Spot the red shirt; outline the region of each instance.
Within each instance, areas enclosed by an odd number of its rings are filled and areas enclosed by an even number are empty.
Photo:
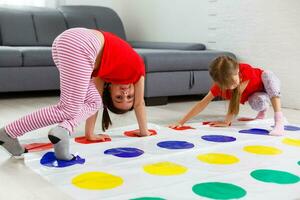
[[[244,104],[253,93],[258,92],[264,91],[264,86],[261,77],[263,70],[262,70],[258,68],[254,68],[248,64],[240,63],[239,65],[240,77],[240,81],[243,82],[249,80],[247,87],[246,87],[241,96],[241,98],[240,103]],[[214,97],[219,96],[220,96],[225,99],[229,99],[231,98],[232,90],[227,90],[223,93],[220,88],[217,84],[214,84],[210,90]]]
[[[97,76],[106,82],[117,84],[126,84],[135,83],[139,80],[141,76],[145,76],[145,68],[144,63],[142,59],[132,48],[129,44],[120,38],[111,33],[100,31],[104,36],[104,41],[105,39],[99,70],[95,72],[94,71],[92,76]]]

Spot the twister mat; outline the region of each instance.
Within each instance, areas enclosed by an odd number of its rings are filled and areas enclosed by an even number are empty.
[[[135,125],[111,130],[107,132],[111,137],[111,141],[96,143],[90,143],[83,138],[72,139],[71,144],[72,152],[77,152],[76,160],[68,162],[56,160],[53,153],[53,149],[47,149],[43,151],[33,151],[25,156],[25,163],[32,170],[75,199],[81,200],[85,199],[94,200],[98,199],[117,200],[164,200],[223,199],[300,199],[300,126],[290,124],[285,126],[286,132],[285,136],[277,137],[267,135],[272,126],[273,120],[259,120],[255,121],[238,121],[228,128],[213,128],[201,123],[191,123],[177,130],[153,124],[148,124],[153,136],[142,138],[134,137],[129,131],[137,129]]]

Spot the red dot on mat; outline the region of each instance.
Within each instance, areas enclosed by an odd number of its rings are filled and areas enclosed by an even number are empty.
[[[83,144],[90,144],[94,143],[107,142],[112,140],[110,138],[106,138],[105,141],[101,140],[91,141],[89,140],[84,136],[80,137],[76,137],[75,139],[75,142]]]
[[[127,131],[124,132],[125,137],[126,136],[131,137],[139,137],[141,136],[137,136],[134,132],[139,130],[137,129],[135,130]],[[149,131],[151,135],[150,136],[158,134],[157,133],[155,130],[151,129],[147,130]]]
[[[183,130],[194,129],[196,129],[190,126],[182,126],[180,127],[176,127],[172,129],[177,130]]]
[[[27,149],[28,152],[34,152],[47,150],[53,148],[53,144],[51,143],[33,143],[25,145],[24,144],[24,148]]]
[[[252,121],[256,119],[254,118],[252,118],[242,117],[237,119],[239,120],[237,121]]]

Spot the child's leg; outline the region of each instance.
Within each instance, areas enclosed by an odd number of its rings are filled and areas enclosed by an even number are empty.
[[[1,128],[0,131],[0,145],[2,145],[8,152],[14,156],[19,156],[25,152],[25,150],[20,144],[17,138],[11,138],[6,132],[4,128]]]
[[[86,98],[84,104],[81,108],[81,110],[78,115],[76,115],[73,119],[64,121],[58,126],[54,128],[49,131],[49,136],[48,136],[50,140],[54,145],[55,154],[58,159],[66,160],[70,160],[74,157],[70,154],[69,141],[69,135],[70,131],[64,127],[68,126],[70,123],[72,127],[76,127],[79,123],[87,119],[87,118],[95,113],[101,108],[102,102],[101,98],[93,82],[91,81],[88,89]],[[64,123],[68,123],[65,126]]]
[[[270,100],[268,94],[264,92],[257,92],[250,96],[248,100],[249,104],[253,110],[258,111],[258,113],[256,117],[256,119],[264,119],[265,115],[265,113],[270,105]]]
[[[283,115],[281,111],[280,91],[280,82],[278,78],[271,72],[269,71],[265,71],[262,75],[262,79],[265,89],[269,96],[269,97],[271,100],[274,112],[274,116],[275,126],[273,130],[271,131],[270,135],[282,135],[284,134],[284,130]]]
[[[99,107],[99,97],[97,97],[97,103],[89,110],[95,110],[92,112],[88,112],[80,113],[88,107],[85,103],[88,93],[88,89],[90,85],[90,79],[95,59],[101,47],[100,43],[94,35],[94,43],[89,46],[84,41],[86,33],[79,30],[75,32],[70,30],[67,34],[62,34],[54,44],[53,49],[53,58],[60,72],[60,76],[61,96],[58,105],[48,107],[26,116],[6,126],[4,132],[13,139],[27,132],[56,123],[60,123],[59,127],[64,128],[65,131],[55,129],[50,131],[50,135],[55,136],[53,138],[49,135],[49,139],[56,145],[53,146],[64,146],[58,144],[62,141],[63,145],[69,136],[69,133],[72,133],[79,120],[73,120],[81,118],[83,119],[96,112]],[[68,155],[60,158],[61,159],[68,160],[73,157],[69,154],[63,153],[61,155]],[[19,144],[15,144],[14,148],[19,148]],[[4,134],[0,131],[0,139]],[[68,152],[68,147],[67,150],[60,150],[58,151]],[[13,151],[9,148],[5,148],[10,152]],[[59,147],[58,147],[58,149],[64,149]]]
[[[73,157],[70,153],[69,142],[69,133],[73,133],[75,127],[82,121],[86,119],[97,111],[101,105],[101,98],[94,84],[90,79],[92,71],[89,70],[93,70],[96,58],[102,46],[98,39],[90,32],[86,32],[86,29],[81,29],[79,28],[69,32],[66,37],[62,37],[52,53],[54,53],[53,57],[56,57],[58,62],[61,67],[60,72],[63,73],[65,72],[67,76],[65,80],[60,82],[62,83],[66,82],[65,86],[62,88],[61,95],[65,101],[72,105],[72,109],[77,109],[77,112],[68,119],[62,122],[56,127],[49,132],[49,139],[54,145],[55,154],[58,159],[69,160]],[[85,85],[87,80],[89,81],[87,90],[82,91],[82,98],[78,98],[81,91],[78,87],[79,83],[81,86]],[[86,42],[81,45],[78,40],[83,40]],[[69,44],[79,44],[79,46],[74,47]],[[85,74],[88,70],[89,74]],[[85,68],[90,69],[85,71]],[[72,52],[70,55],[70,49]]]

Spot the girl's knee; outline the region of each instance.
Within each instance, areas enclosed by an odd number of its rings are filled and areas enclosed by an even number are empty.
[[[280,81],[274,73],[269,71],[266,71],[262,73],[262,80],[265,90],[269,96],[269,98],[278,97],[280,97]]]
[[[60,104],[59,106],[58,104],[58,108],[63,115],[65,120],[68,120],[73,119],[80,113],[81,107],[77,106],[68,105],[64,105]]]
[[[263,92],[258,92],[260,93],[256,93],[251,96],[248,101],[249,103],[249,104],[253,110],[258,111],[262,111],[268,108],[270,104],[269,102],[270,102],[269,98],[267,94]]]

